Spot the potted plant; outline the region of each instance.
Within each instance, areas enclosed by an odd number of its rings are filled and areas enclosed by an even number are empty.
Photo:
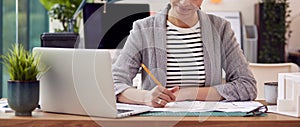
[[[8,86],[8,90],[7,92],[8,96],[7,100],[8,100],[9,107],[15,111],[15,115],[18,116],[30,116],[32,115],[32,111],[38,106],[39,98],[39,80],[38,80],[41,75],[43,69],[37,67],[40,63],[39,56],[30,52],[26,50],[25,50],[23,46],[19,44],[16,44],[11,47],[13,48],[9,50],[9,52],[1,56],[3,60],[3,63],[7,69],[9,74],[10,78],[7,82]]]
[[[55,32],[50,32],[52,33],[46,32],[42,34],[41,35],[41,46],[44,47],[55,47],[68,48],[72,48],[77,47],[80,39],[79,40],[78,28],[78,24],[76,19],[80,19],[81,18],[80,14],[77,18],[73,16],[83,0],[40,0],[40,2],[45,8],[48,12],[49,17],[53,20],[58,20],[61,24],[62,28],[54,28]]]
[[[285,62],[286,60],[286,51],[285,53],[286,44],[291,34],[291,30],[289,29],[291,21],[287,19],[289,19],[291,11],[289,8],[289,1],[287,0],[262,0],[261,3],[257,4],[256,7],[256,24],[258,27],[259,36],[258,39],[258,62],[261,63],[278,63]]]
[[[44,6],[52,20],[57,20],[61,23],[62,27],[61,29],[55,29],[55,32],[67,32],[68,30],[68,24],[71,19],[72,21],[73,16],[80,4],[82,0],[40,0],[40,3]],[[74,31],[78,33],[78,26],[76,25],[74,27]],[[76,20],[75,23],[76,24]]]
[[[47,10],[49,15],[52,19],[57,20],[61,23],[63,28],[61,29],[55,29],[56,32],[67,32],[68,30],[69,21],[74,19],[72,19],[75,13],[80,10],[79,8],[83,7],[80,5],[83,4],[87,1],[88,2],[92,2],[93,0],[40,0],[40,2],[45,8]],[[102,2],[107,3],[105,2],[119,1],[117,0],[98,0],[98,2]],[[74,32],[78,33],[78,25],[75,25],[74,28]],[[79,19],[81,18],[81,15],[78,15]],[[76,21],[74,21],[74,24],[76,24]],[[79,10],[77,10],[78,8]]]

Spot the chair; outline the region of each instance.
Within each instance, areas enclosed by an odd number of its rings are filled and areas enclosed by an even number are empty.
[[[259,63],[249,63],[250,70],[252,71],[257,82],[257,100],[264,100],[264,83],[267,82],[271,81],[272,82],[277,82],[278,80],[278,73],[297,72],[299,72],[299,68],[297,64],[293,63],[273,63],[269,64]]]

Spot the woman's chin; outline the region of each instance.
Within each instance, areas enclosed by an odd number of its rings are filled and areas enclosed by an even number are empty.
[[[179,15],[188,15],[193,13],[194,12],[193,9],[183,9],[178,7],[176,10]]]

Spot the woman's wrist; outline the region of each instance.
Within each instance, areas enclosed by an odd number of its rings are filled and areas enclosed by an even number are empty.
[[[150,95],[150,91],[147,91],[143,90],[141,94],[142,96],[142,100],[141,104],[144,105],[150,105],[148,104],[152,102],[151,101],[150,97],[151,99]]]
[[[222,98],[215,88],[211,87],[181,87],[178,93],[176,93],[176,101],[194,100],[202,101],[207,100],[222,100]]]
[[[118,95],[118,101],[121,102],[125,103],[138,104],[145,105],[147,101],[147,91],[143,90],[139,90],[134,88],[129,88],[127,89]]]
[[[197,91],[198,92],[197,88],[193,87],[181,87],[179,91],[177,92],[179,93],[175,93],[176,95],[176,101],[180,101],[191,100],[196,100],[197,98],[197,93],[198,95]]]

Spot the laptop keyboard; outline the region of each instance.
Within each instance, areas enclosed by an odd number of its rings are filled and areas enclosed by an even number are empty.
[[[120,109],[117,109],[118,113],[118,114],[127,112],[134,111],[132,110]]]

